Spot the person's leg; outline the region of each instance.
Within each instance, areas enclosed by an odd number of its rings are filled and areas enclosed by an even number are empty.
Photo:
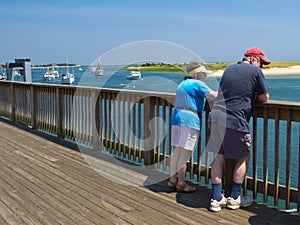
[[[174,146],[174,150],[175,151],[171,152],[169,160],[170,164],[170,172],[168,186],[170,188],[176,188],[177,178],[176,180],[177,168],[177,163],[180,151],[176,146],[179,144],[180,138],[181,128],[178,126],[172,125],[171,138],[171,145]]]
[[[174,152],[171,154],[170,159],[170,176],[168,186],[172,188],[172,187],[176,188],[177,178],[176,180],[176,175],[178,171],[178,166],[177,166],[180,155],[180,147],[175,147]]]
[[[224,159],[224,155],[220,154],[217,154],[214,159],[214,162],[211,171],[212,190],[213,192],[213,199],[219,201],[222,199],[222,195],[221,191],[222,185],[223,166],[225,158]]]
[[[235,133],[232,132],[232,136],[237,140],[234,143],[236,144],[232,146],[233,151],[232,149],[233,154],[237,156],[236,159],[236,165],[234,169],[233,178],[232,191],[230,197],[236,200],[237,199],[239,198],[241,189],[246,175],[248,164],[250,157],[251,135],[247,133],[240,133],[235,131]]]
[[[180,192],[192,192],[196,191],[196,187],[193,187],[186,184],[186,180],[185,179],[187,166],[186,164],[189,159],[191,156],[192,152],[191,150],[187,150],[182,148],[181,150],[180,148],[180,155],[178,159],[177,170],[178,168],[178,181],[176,187],[177,191]]]
[[[178,159],[177,165],[178,179],[178,185],[183,185],[185,182],[185,178],[187,166],[186,164],[190,157],[191,157],[192,151],[181,148],[180,151],[180,155]]]
[[[210,203],[210,210],[216,212],[220,211],[223,208],[221,207],[226,207],[227,201],[221,191],[222,189],[222,174],[224,161],[225,159],[223,154],[217,154],[215,157],[213,165],[211,171],[212,186],[213,196]]]
[[[247,156],[243,158],[239,159],[236,160],[236,164],[233,177],[234,182],[241,183],[243,182],[247,171],[248,164],[250,157],[250,155]]]
[[[240,191],[241,193],[241,190],[242,184],[246,175],[248,163],[250,156],[246,156],[237,160],[233,176],[233,182],[231,194],[229,198],[227,200],[227,207],[231,209],[237,209],[241,207],[246,207],[250,206],[253,202],[253,198],[246,196],[241,196]]]
[[[246,207],[252,205],[253,199],[247,196],[241,196],[241,189],[246,175],[248,163],[250,157],[251,137],[250,133],[245,133],[233,130],[227,129],[226,135],[223,143],[224,149],[224,154],[226,158],[236,159],[236,164],[234,169],[233,178],[232,188],[231,192],[230,197],[227,198],[227,207],[231,209],[237,209],[241,207]]]
[[[236,159],[236,165],[234,171],[233,178],[233,182],[232,191],[230,197],[234,198],[232,199],[237,199],[240,195],[241,188],[247,171],[248,164],[250,157],[250,155],[239,159]]]
[[[177,191],[186,192],[191,192],[196,190],[196,188],[192,188],[185,183],[186,164],[192,153],[199,136],[199,131],[184,126],[180,127],[172,126],[172,141],[173,145],[177,146],[174,151],[173,155],[171,156],[170,163],[170,179],[168,183],[169,187],[173,185],[176,178],[176,172],[178,175],[178,181],[176,187]]]

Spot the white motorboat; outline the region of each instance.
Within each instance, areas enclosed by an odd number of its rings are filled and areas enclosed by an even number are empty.
[[[71,73],[67,70],[65,74],[62,74],[62,79],[61,83],[64,84],[73,84],[75,80],[75,78],[74,74]]]
[[[126,78],[130,80],[135,80],[142,79],[141,76],[141,72],[137,71],[132,71],[131,70],[130,75],[129,74]]]
[[[0,72],[0,80],[6,80],[7,78],[7,77],[3,71],[1,74]]]
[[[58,78],[59,76],[59,71],[54,69],[53,67],[52,70],[48,71],[51,72],[49,73],[55,76],[55,78]]]
[[[46,81],[51,81],[55,79],[55,75],[50,73],[51,72],[47,71],[43,74],[43,80]]]
[[[54,80],[54,79],[59,77],[59,72],[53,68],[51,69],[53,70],[46,69],[48,70],[44,73],[43,78],[44,81],[50,81]]]

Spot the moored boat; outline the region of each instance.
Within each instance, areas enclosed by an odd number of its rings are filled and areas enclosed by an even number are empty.
[[[55,79],[55,75],[50,73],[51,72],[47,71],[43,74],[43,80],[46,81],[51,81]]]
[[[130,80],[136,80],[141,79],[141,72],[137,71],[132,71],[131,70],[130,75],[129,74],[126,78]]]
[[[61,83],[64,84],[73,84],[75,80],[74,74],[71,73],[67,70],[65,74],[62,74],[62,79]]]
[[[103,76],[104,74],[103,63],[99,60],[97,60],[96,65],[92,67],[92,71],[91,71],[94,75],[99,76]]]

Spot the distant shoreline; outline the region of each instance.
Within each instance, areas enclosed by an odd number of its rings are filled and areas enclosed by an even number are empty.
[[[265,76],[287,75],[300,75],[300,65],[294,65],[296,66],[278,67],[274,67],[262,69]],[[30,68],[34,69],[38,69],[57,68],[66,68],[67,66],[60,66],[54,65],[56,66],[34,66]],[[211,76],[222,76],[224,70],[213,70],[213,73],[209,75]],[[80,67],[83,65],[77,65],[70,65],[68,66],[69,68],[76,67]],[[162,71],[156,70],[153,71],[157,72],[171,72],[169,71],[164,71],[162,68]],[[5,68],[0,68],[0,70],[5,70]],[[129,68],[126,69],[133,69],[133,67]],[[143,71],[149,71],[147,70],[140,70]],[[148,70],[151,71],[153,70]],[[183,69],[182,72],[184,71]]]
[[[68,68],[77,67],[81,67],[81,65],[70,65],[66,66],[68,65],[59,66],[55,65],[56,66],[31,66],[31,69],[40,69],[55,68],[63,68],[70,67]]]
[[[269,76],[284,75],[300,75],[300,66],[291,66],[289,67],[285,67],[281,68],[277,67],[263,69],[263,72],[265,76]],[[212,74],[212,76],[222,76],[224,70],[217,70],[219,71],[214,71]]]
[[[269,69],[264,69],[263,71],[266,76],[271,75],[300,75],[300,66],[290,66],[292,67],[278,68],[274,67]]]
[[[268,66],[263,69],[263,72],[265,76],[281,75],[300,75],[300,62],[272,62],[272,66]],[[128,70],[137,70],[142,72],[145,71],[166,72],[185,72],[186,64],[173,64],[175,65],[169,64],[151,64],[147,65],[135,66],[131,66],[123,69]],[[229,65],[234,64],[233,62],[228,62],[226,63],[216,63],[207,65],[208,69],[212,71],[213,73],[209,75],[211,76],[222,76],[222,75],[224,71]]]

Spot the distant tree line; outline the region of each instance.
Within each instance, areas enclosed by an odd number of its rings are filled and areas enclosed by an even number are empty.
[[[73,63],[67,63],[69,64],[65,63],[61,63],[55,64],[57,63],[50,63],[52,64],[37,65],[32,65],[32,67],[57,67],[55,66],[59,67],[72,66],[77,66],[77,64]]]
[[[141,65],[139,65],[143,67],[158,66],[169,66],[180,65],[184,65],[187,63],[180,64],[172,63],[174,64],[164,63],[145,63]]]
[[[52,63],[50,64],[36,65],[32,65],[30,66],[34,68],[35,67],[62,67],[71,66],[69,67],[75,66],[79,66],[78,64],[72,63],[62,63],[56,64]],[[1,64],[0,67],[0,69],[5,69],[6,67],[6,65],[5,64]]]

